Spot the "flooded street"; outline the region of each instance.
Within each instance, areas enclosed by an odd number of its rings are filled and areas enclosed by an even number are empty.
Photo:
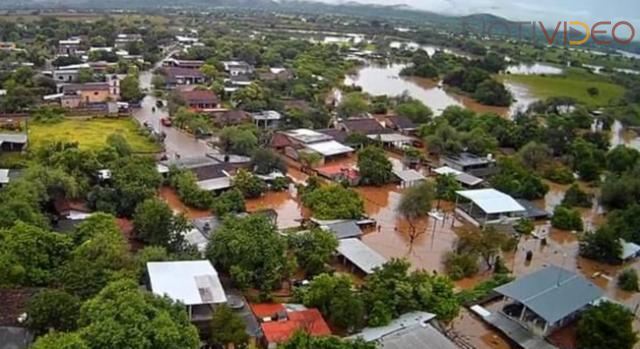
[[[303,218],[309,218],[310,214],[303,206],[299,200],[295,189],[292,185],[288,191],[280,192],[269,192],[259,198],[246,200],[246,208],[248,212],[253,212],[266,209],[271,209],[276,211],[278,215],[277,220],[278,229],[286,229],[299,227]]]
[[[134,118],[141,123],[147,122],[154,130],[165,133],[166,137],[164,141],[166,153],[170,157],[179,154],[183,157],[192,157],[203,156],[212,149],[202,140],[198,140],[191,135],[176,128],[162,126],[160,119],[170,117],[166,108],[157,108],[155,103],[159,100],[149,92],[141,102],[141,108],[136,109],[133,114]],[[153,75],[151,71],[144,71],[139,74],[140,85],[143,90],[152,91],[152,79]],[[152,111],[155,106],[157,111]]]

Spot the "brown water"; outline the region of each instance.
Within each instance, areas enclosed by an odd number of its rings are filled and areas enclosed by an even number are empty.
[[[631,130],[625,129],[622,123],[617,120],[615,120],[611,128],[610,135],[610,144],[612,149],[619,145],[624,145],[635,149],[640,151],[640,138],[637,133]]]
[[[354,74],[346,76],[344,85],[355,85],[361,87],[363,91],[373,95],[399,96],[406,92],[411,97],[419,100],[432,109],[435,115],[440,115],[444,109],[450,106],[463,106],[480,113],[490,112],[505,116],[511,115],[519,109],[525,108],[535,99],[529,93],[526,87],[507,81],[505,83],[517,101],[509,108],[482,105],[471,98],[450,92],[443,88],[440,83],[427,79],[400,77],[400,71],[407,65],[401,64],[393,64],[388,66],[374,65],[367,65]]]
[[[269,192],[259,198],[246,200],[246,208],[248,212],[252,212],[265,209],[272,209],[276,211],[278,215],[277,222],[278,229],[294,228],[300,226],[302,218],[309,218],[309,213],[298,200],[297,193],[294,186],[292,184],[289,190],[284,192]]]

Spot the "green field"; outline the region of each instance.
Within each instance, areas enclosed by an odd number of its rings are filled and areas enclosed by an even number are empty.
[[[571,69],[566,74],[560,75],[510,75],[502,77],[506,81],[526,86],[534,96],[541,99],[560,96],[572,97],[581,102],[591,107],[598,107],[607,105],[613,99],[621,97],[625,91],[623,87],[609,82],[601,77],[586,73],[576,69]],[[600,91],[597,96],[590,96],[586,89],[594,87]]]
[[[66,119],[57,123],[37,123],[33,122],[29,124],[29,138],[30,148],[37,148],[46,142],[57,141],[78,142],[81,148],[86,149],[100,149],[105,145],[107,137],[114,133],[122,135],[130,144],[134,152],[140,152],[147,153],[160,151],[160,146],[151,140],[145,135],[139,133],[139,126],[136,121],[130,118],[95,118],[86,120],[80,119]]]

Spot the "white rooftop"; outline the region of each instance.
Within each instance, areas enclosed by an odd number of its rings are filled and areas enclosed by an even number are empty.
[[[620,242],[622,247],[621,260],[626,260],[636,256],[640,253],[640,246],[632,242],[626,242],[625,240],[621,239],[620,238]],[[1,178],[1,173],[0,176]]]
[[[230,177],[222,177],[216,178],[201,181],[197,182],[198,187],[203,190],[208,191],[213,191],[227,189],[233,187],[232,181]]]
[[[394,171],[394,173],[401,181],[406,182],[415,182],[423,180],[426,180],[426,177],[416,170],[410,169],[407,170],[398,171]]]
[[[286,132],[286,135],[305,144],[317,142],[332,140],[332,137],[322,133],[309,129],[297,129],[291,130]]]
[[[0,184],[8,184],[10,181],[9,174],[9,170],[7,169],[0,169]]]
[[[382,266],[386,261],[385,258],[365,244],[360,240],[356,238],[349,239],[343,239],[339,241],[339,245],[337,249],[338,253],[343,256],[367,274],[371,274],[374,268]]]
[[[306,145],[307,148],[324,156],[332,156],[342,154],[350,153],[354,151],[354,149],[338,142],[333,140],[329,141],[309,144]]]
[[[436,174],[443,175],[448,175],[450,174],[456,176],[462,173],[462,172],[447,166],[444,166],[433,170]]]
[[[410,137],[397,133],[390,133],[388,134],[376,134],[368,135],[367,137],[373,140],[380,141],[386,143],[405,143],[409,144],[413,142],[414,138]]]
[[[271,120],[279,120],[283,117],[282,116],[279,112],[272,110],[266,110],[268,111],[264,111],[257,113],[252,114],[253,119],[256,120],[264,121]]]
[[[202,260],[198,261],[151,262],[147,262],[147,268],[153,293],[162,296],[167,296],[175,301],[179,301],[186,305],[214,304],[219,303],[226,303],[227,299],[223,288],[221,284],[216,271],[208,260]]]
[[[407,313],[402,315],[385,326],[364,328],[361,332],[348,338],[361,338],[366,342],[377,341],[388,335],[392,334],[405,328],[408,328],[416,326],[421,326],[436,318],[435,314],[418,311]]]
[[[488,214],[494,214],[514,212],[523,212],[527,210],[520,205],[517,201],[510,196],[494,189],[480,189],[476,190],[456,191],[457,194],[470,200]]]

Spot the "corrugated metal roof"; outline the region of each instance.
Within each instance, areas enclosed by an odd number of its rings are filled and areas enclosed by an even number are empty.
[[[324,156],[330,156],[349,153],[353,152],[354,150],[353,148],[346,146],[338,142],[332,140],[330,141],[308,144],[306,146],[307,148]]]
[[[337,251],[343,256],[367,274],[371,274],[374,268],[382,266],[386,261],[385,258],[358,239],[352,238],[350,239],[344,239],[339,241],[339,245]]]
[[[188,305],[223,303],[227,301],[225,293],[219,279],[216,271],[208,260],[201,260],[199,261],[152,262],[147,262],[147,268],[153,293],[162,296],[166,295],[172,299]]]
[[[432,325],[428,324],[427,325],[404,329],[398,332],[383,338],[380,342],[379,349],[411,349],[415,348],[428,349],[458,349],[458,346],[443,334],[437,330]]]
[[[488,214],[494,214],[516,212],[523,212],[527,210],[520,205],[517,201],[510,196],[494,189],[479,189],[477,190],[456,191],[457,194],[470,200]]]
[[[403,329],[419,326],[423,326],[436,317],[436,315],[431,313],[419,311],[415,311],[404,314],[393,320],[388,325],[377,327],[370,327],[364,328],[361,332],[347,338],[355,339],[356,338],[362,338],[365,342],[377,341],[387,336],[402,330]]]
[[[603,293],[601,289],[581,276],[575,273],[556,266],[551,265],[495,289],[496,292],[524,304],[528,308],[546,321],[552,324],[570,315],[602,297]]]
[[[325,229],[333,232],[337,239],[343,239],[360,237],[362,234],[360,227],[356,223],[356,221],[352,220],[348,220],[346,221],[338,222],[321,226]]]

